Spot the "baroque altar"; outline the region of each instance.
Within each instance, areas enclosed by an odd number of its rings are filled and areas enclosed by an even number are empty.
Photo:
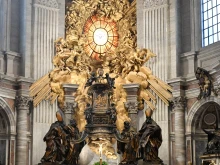
[[[161,129],[151,117],[153,112],[156,108],[157,99],[161,99],[167,106],[172,98],[172,88],[158,77],[154,76],[152,70],[145,65],[150,59],[156,56],[150,49],[141,49],[137,48],[136,35],[136,24],[135,1],[132,3],[126,0],[114,0],[110,1],[102,0],[75,0],[67,7],[66,18],[66,38],[60,38],[55,41],[56,54],[53,58],[54,69],[34,83],[30,88],[30,94],[33,98],[33,103],[36,108],[44,100],[49,100],[52,104],[57,101],[61,111],[55,115],[58,117],[56,122],[52,124],[50,129],[43,139],[47,143],[47,148],[45,154],[42,159],[42,163],[74,164],[78,164],[80,152],[86,143],[92,151],[101,157],[100,162],[103,154],[110,159],[117,159],[117,153],[121,154],[122,159],[120,164],[130,165],[137,164],[138,159],[142,159],[147,163],[162,164],[162,160],[158,157],[158,150],[162,142]],[[137,112],[142,110],[146,108],[146,120],[142,126],[141,130],[137,130]],[[66,94],[65,84],[77,84],[78,88],[74,90],[74,94]],[[117,152],[112,145],[117,143]],[[130,89],[128,86],[134,86]],[[71,97],[75,99],[68,99]]]

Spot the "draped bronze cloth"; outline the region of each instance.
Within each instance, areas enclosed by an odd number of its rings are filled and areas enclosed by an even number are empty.
[[[64,125],[63,122],[57,121],[56,122],[52,124],[49,130],[45,136],[43,140],[46,142],[46,151],[42,159],[41,158],[41,162],[59,162],[63,160],[62,158],[65,154],[65,144],[61,143],[64,142],[66,142],[65,136],[62,136],[65,134],[63,130]]]
[[[162,138],[161,129],[153,119],[150,118],[152,117],[147,117],[146,121],[143,123],[142,127],[139,131],[138,133],[139,139],[139,149],[137,155],[137,159],[142,159],[146,162],[150,162],[161,163],[162,161],[158,156],[158,150],[161,145],[162,141]]]

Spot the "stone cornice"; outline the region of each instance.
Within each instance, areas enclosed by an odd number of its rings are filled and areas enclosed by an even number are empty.
[[[185,53],[180,56],[182,58],[188,58],[186,59],[190,58],[194,58],[197,54],[199,52],[192,51],[194,52],[189,52]]]
[[[144,9],[153,8],[154,7],[161,6],[169,3],[168,2],[167,0],[144,0],[143,6],[144,4]]]
[[[35,6],[38,5],[43,7],[54,8],[55,9],[59,9],[59,5],[57,1],[58,0],[35,0],[34,6],[35,4]]]
[[[138,84],[124,84],[123,87],[125,90],[129,89],[127,90],[131,89],[131,90],[139,88],[141,86]]]
[[[169,84],[181,83],[184,84],[186,80],[186,79],[182,77],[176,77],[178,78],[168,79],[166,82]]]
[[[15,85],[16,81],[16,77],[9,76],[4,74],[0,73],[0,81],[4,82],[8,83],[6,82],[14,83]]]
[[[0,96],[3,97],[13,99],[15,99],[16,93],[16,91],[12,89],[1,87],[0,88]]]
[[[35,80],[31,78],[28,78],[20,76],[18,77],[17,77],[16,81],[19,83],[27,83],[32,84]]]
[[[7,56],[6,57],[10,59],[21,58],[20,54],[16,52],[11,51],[7,51],[3,53]]]
[[[197,98],[200,92],[200,89],[198,88],[192,88],[194,89],[190,89],[185,91],[185,95],[187,99],[193,98]]]

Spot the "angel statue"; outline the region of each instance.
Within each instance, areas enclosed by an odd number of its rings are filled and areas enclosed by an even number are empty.
[[[137,158],[139,159],[143,159],[143,161],[149,164],[163,164],[163,162],[158,156],[158,150],[161,145],[162,141],[162,138],[161,129],[157,123],[151,118],[152,114],[152,110],[151,109],[147,109],[145,113],[146,113],[146,120],[143,124],[141,129],[139,130],[138,135],[140,137],[139,142],[139,150],[137,154]]]

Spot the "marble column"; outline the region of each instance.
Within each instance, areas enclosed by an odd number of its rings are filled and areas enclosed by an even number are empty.
[[[186,102],[184,97],[180,96],[179,97],[175,97],[173,100],[174,106],[173,104],[173,109],[175,113],[175,143],[176,161],[176,165],[185,165],[186,163],[186,153],[185,136],[185,102]]]
[[[77,105],[76,101],[75,103],[75,99],[74,95],[77,90],[79,85],[75,84],[64,84],[63,86],[65,93],[65,107],[64,116],[64,120],[67,125],[71,122],[70,121],[73,117],[74,113],[74,109]]]
[[[137,116],[138,108],[137,93],[139,89],[140,84],[126,84],[124,85],[123,86],[123,87],[125,90],[127,94],[127,102],[125,104],[126,109],[127,107],[129,118],[130,116],[131,121],[131,125],[137,132],[138,122],[138,114]]]
[[[28,155],[27,144],[28,146],[27,139],[27,131],[28,124],[27,119],[27,115],[29,108],[29,101],[30,101],[29,97],[21,96],[16,96],[16,100],[15,100],[17,112],[17,130],[16,147],[16,165],[26,165],[27,163]]]

